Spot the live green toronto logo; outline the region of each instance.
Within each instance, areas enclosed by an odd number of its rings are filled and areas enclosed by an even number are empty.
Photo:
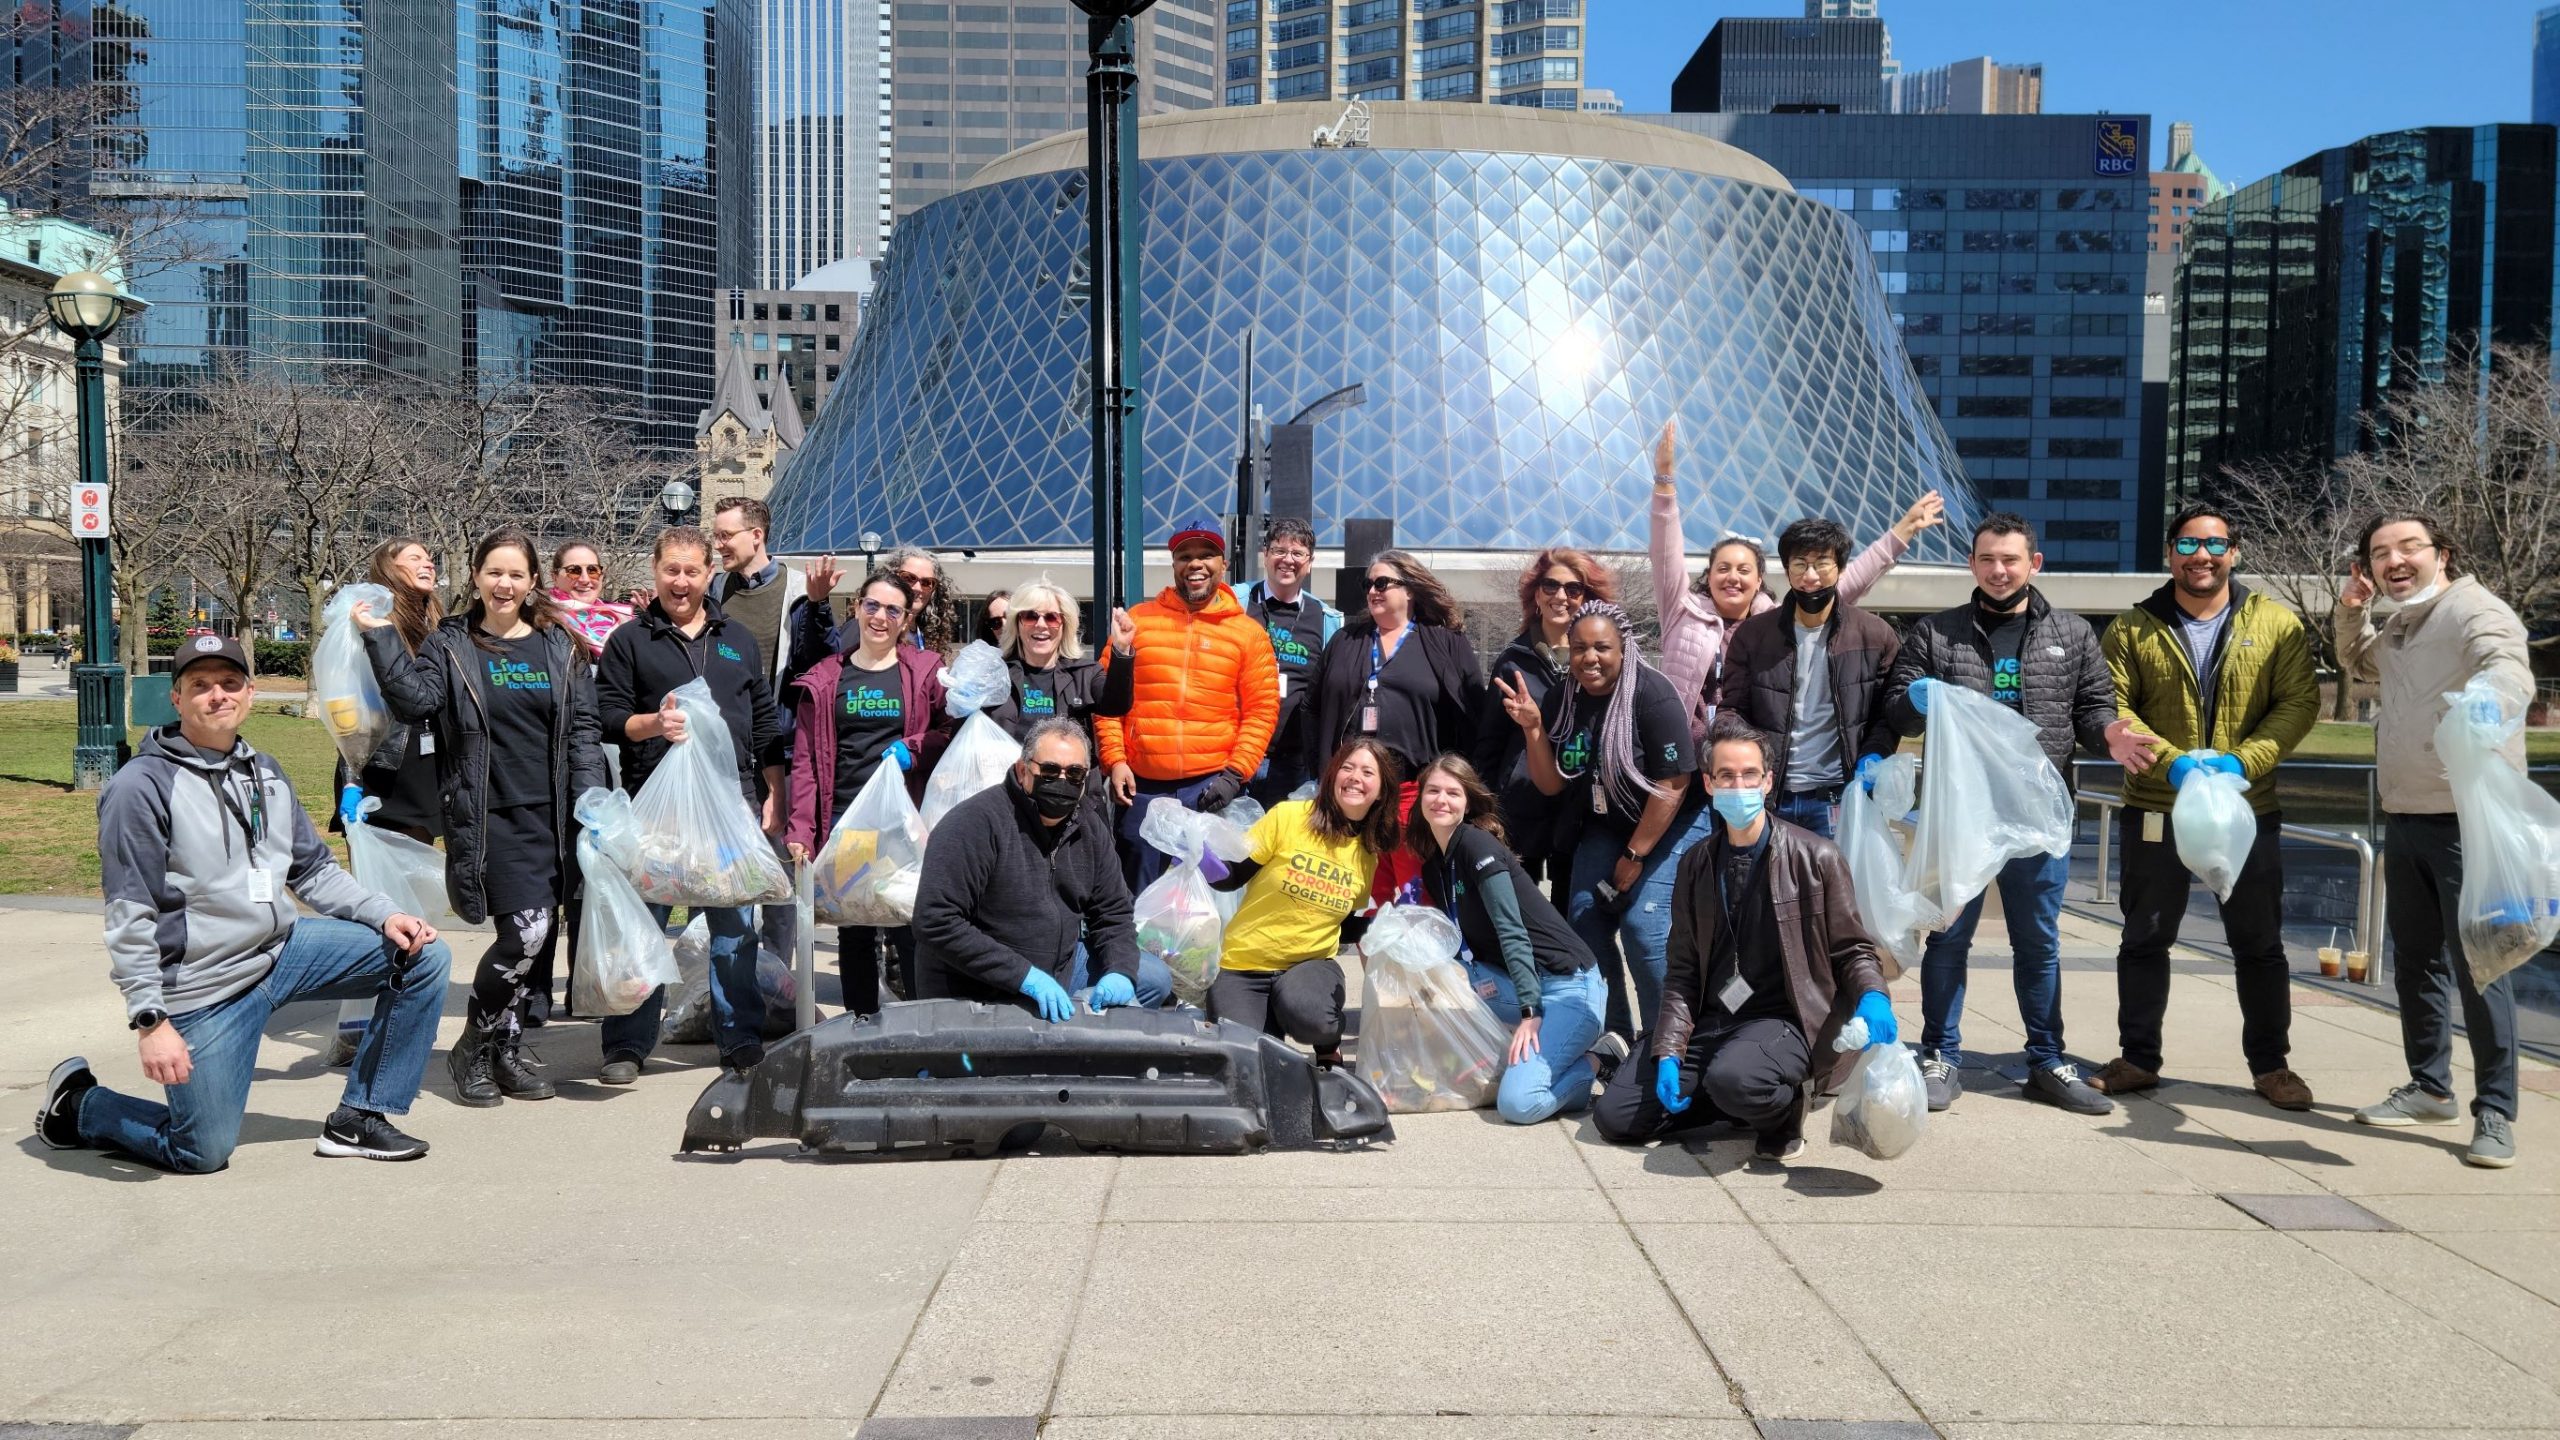
[[[548,690],[553,687],[547,669],[536,669],[528,662],[491,658],[486,663],[488,682],[493,689],[510,690]]]
[[[886,717],[898,715],[902,711],[899,698],[880,686],[865,684],[847,690],[844,695],[844,714],[853,717]]]

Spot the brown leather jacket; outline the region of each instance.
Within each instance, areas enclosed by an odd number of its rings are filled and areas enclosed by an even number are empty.
[[[1763,861],[1786,974],[1800,1026],[1810,1039],[1817,1072],[1827,1074],[1824,1089],[1835,1088],[1855,1054],[1834,1054],[1830,1043],[1865,992],[1885,990],[1877,946],[1859,914],[1846,862],[1833,842],[1770,816],[1769,852]],[[1677,872],[1660,1012],[1649,1050],[1654,1059],[1685,1056],[1697,1015],[1710,1003],[1702,993],[1705,968],[1723,919],[1719,897],[1718,839],[1693,846],[1682,858]]]

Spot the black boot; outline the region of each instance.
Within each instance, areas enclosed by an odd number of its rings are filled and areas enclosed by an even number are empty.
[[[503,1097],[492,1074],[491,1037],[487,1030],[467,1018],[465,1028],[449,1053],[448,1070],[454,1085],[456,1102],[467,1107],[486,1108],[501,1105]]]
[[[497,1087],[508,1100],[539,1100],[553,1098],[557,1093],[555,1087],[535,1073],[534,1064],[523,1055],[521,1034],[511,1033],[502,1037],[492,1037],[489,1051],[489,1071]]]

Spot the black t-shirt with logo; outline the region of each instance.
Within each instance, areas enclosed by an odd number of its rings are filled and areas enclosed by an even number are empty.
[[[848,658],[842,669],[835,699],[836,757],[834,811],[841,815],[870,778],[890,745],[904,737],[905,727],[902,668],[894,662],[879,670],[861,669]]]
[[[1585,821],[1623,838],[1633,834],[1649,797],[1630,780],[1624,779],[1605,796],[1605,806],[1595,808],[1593,790],[1600,736],[1611,695],[1595,696],[1586,693],[1571,675],[1550,690],[1541,708],[1550,736],[1565,705],[1573,708],[1565,741],[1555,747],[1556,762],[1568,781],[1562,802]],[[1638,766],[1646,778],[1657,782],[1697,772],[1697,760],[1684,706],[1671,682],[1650,667],[1636,674],[1634,745]],[[1693,784],[1683,793],[1683,815],[1704,802],[1703,789]]]
[[[1311,593],[1302,592],[1294,604],[1276,599],[1265,589],[1256,592],[1247,612],[1266,627],[1277,663],[1280,697],[1277,725],[1271,755],[1295,755],[1304,748],[1294,727],[1302,699],[1313,684],[1325,642],[1325,615],[1321,602]]]
[[[2029,618],[2023,606],[2017,612],[1996,619],[1986,612],[1982,617],[1992,659],[1992,698],[2014,710],[2023,707],[2021,656]]]
[[[550,772],[557,685],[566,685],[568,676],[554,675],[547,636],[537,630],[517,640],[499,640],[480,634],[468,658],[481,667],[481,686],[487,705],[486,724],[489,736],[489,804],[493,807],[550,803],[554,800]]]

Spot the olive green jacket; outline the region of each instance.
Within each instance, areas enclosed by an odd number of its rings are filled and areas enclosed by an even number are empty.
[[[2135,808],[2166,813],[2175,799],[2168,778],[2171,762],[2190,749],[2211,749],[2237,756],[2250,783],[2249,797],[2256,813],[2271,813],[2280,805],[2272,772],[2311,731],[2319,711],[2318,683],[2306,633],[2300,619],[2283,605],[2234,581],[2231,585],[2232,614],[2218,642],[2219,672],[2209,720],[2194,666],[2181,633],[2173,583],[2165,585],[2111,623],[2100,647],[2116,686],[2119,709],[2140,730],[2167,742],[2146,772],[2125,777],[2125,800]]]

